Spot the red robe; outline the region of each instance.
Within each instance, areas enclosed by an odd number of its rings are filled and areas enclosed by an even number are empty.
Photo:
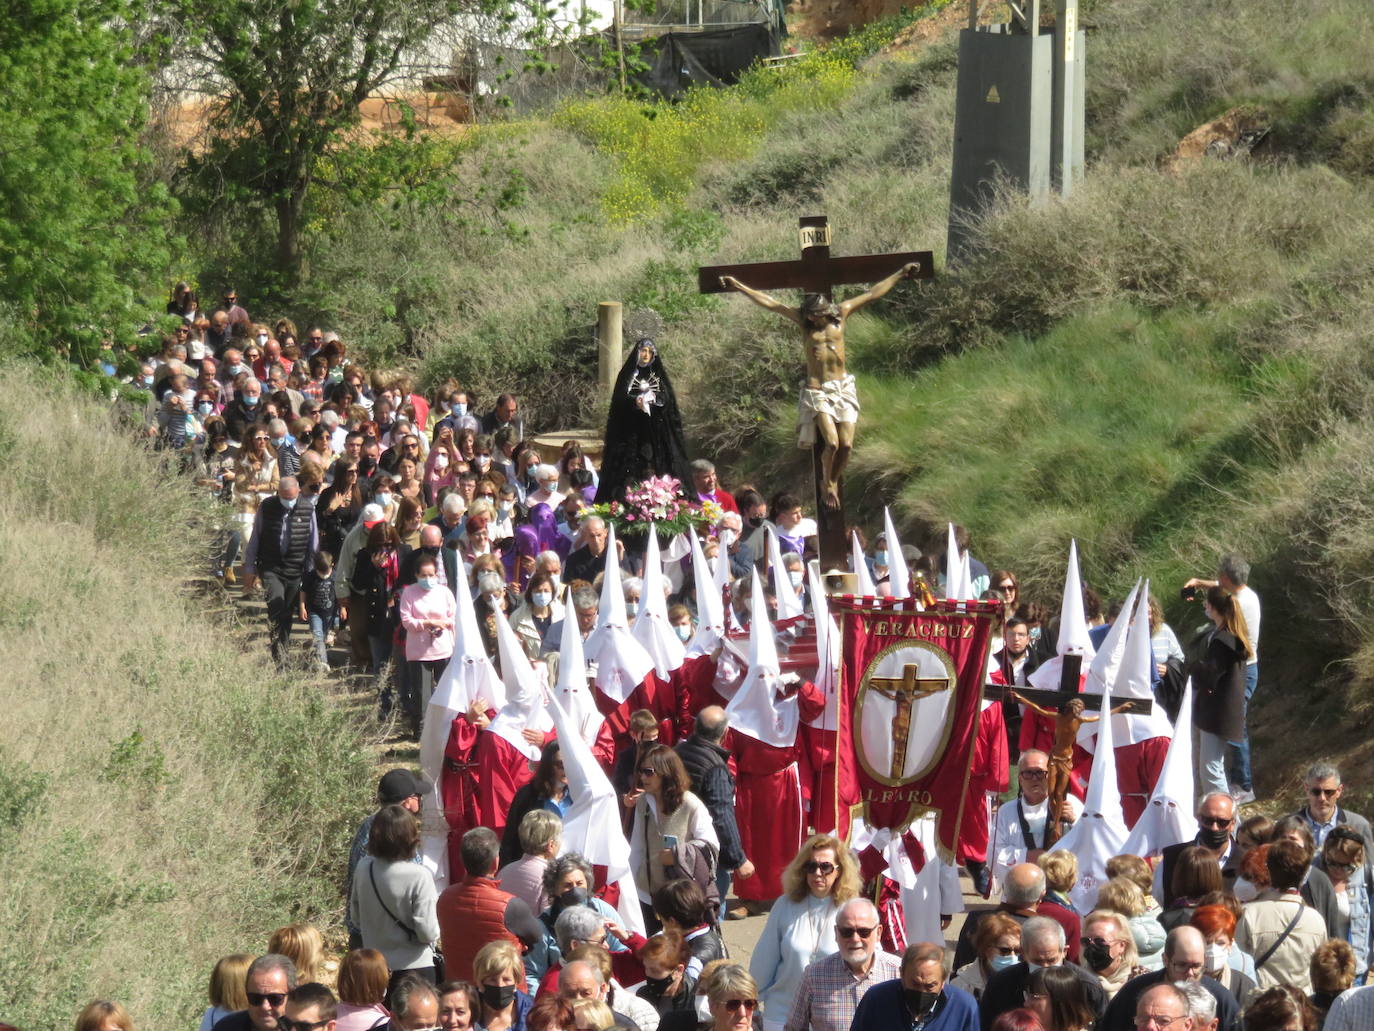
[[[676,740],[676,704],[671,683],[660,681],[652,670],[623,702],[618,702],[594,686],[593,695],[598,709],[605,718],[602,730],[611,735],[610,763],[613,767],[615,755],[631,743],[629,724],[631,714],[640,709],[648,709],[659,718],[660,741],[669,746]]]
[[[472,757],[480,730],[468,721],[465,714],[461,714],[452,721],[439,786],[448,830],[449,883],[457,883],[467,875],[460,854],[461,839],[466,832],[478,825],[476,796],[479,777]]]
[[[477,825],[491,828],[499,838],[503,835],[511,804],[517,791],[533,778],[532,761],[502,737],[487,730],[479,734],[473,752],[473,760],[479,772],[475,796]]]
[[[1005,723],[1000,701],[986,706],[980,714],[971,770],[957,846],[957,860],[961,863],[969,861],[986,862],[990,831],[990,816],[987,796],[988,792],[1000,794],[1009,788],[1008,766],[1009,762],[1006,742]]]
[[[781,873],[796,855],[804,839],[805,825],[797,760],[803,747],[799,728],[797,743],[784,748],[769,745],[732,730],[730,735],[737,768],[736,791],[736,815],[745,855],[756,867],[753,876],[745,879],[735,878],[735,895],[742,900],[772,901],[782,894]],[[824,709],[824,698],[812,682],[804,681],[800,686],[797,697],[802,722],[817,718]]]
[[[723,706],[727,703],[715,691],[713,686],[717,668],[717,662],[709,655],[688,657],[684,663],[673,675],[676,712],[676,734],[679,739],[685,739],[693,732],[695,716],[704,708],[714,704]]]
[[[810,822],[815,832],[833,834],[842,840],[847,839],[851,821],[851,807],[861,802],[859,788],[851,768],[837,768],[836,731],[803,724],[799,731],[803,749],[800,765],[804,795],[809,801]]]
[[[1159,736],[1129,745],[1122,745],[1115,748],[1115,758],[1124,819],[1128,828],[1133,828],[1142,814],[1155,787],[1162,770],[1170,741],[1169,737]]]

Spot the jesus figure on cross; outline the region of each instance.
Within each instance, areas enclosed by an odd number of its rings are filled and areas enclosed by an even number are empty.
[[[859,409],[854,377],[846,371],[844,324],[849,314],[888,293],[900,280],[917,277],[923,266],[911,261],[858,296],[837,305],[820,293],[806,294],[800,308],[794,308],[727,275],[720,278],[721,288],[741,293],[758,306],[783,316],[799,326],[806,352],[807,377],[800,396],[798,415],[798,446],[807,449],[813,447],[818,432],[822,441],[823,503],[832,510],[840,508],[839,483],[853,445]]]

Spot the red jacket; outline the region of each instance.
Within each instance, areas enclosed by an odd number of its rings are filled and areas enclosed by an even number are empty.
[[[473,982],[472,962],[480,948],[494,941],[509,941],[523,952],[520,940],[507,929],[505,921],[506,908],[513,895],[500,889],[497,880],[484,877],[469,877],[450,886],[439,895],[436,906],[436,914],[440,930],[446,977]]]

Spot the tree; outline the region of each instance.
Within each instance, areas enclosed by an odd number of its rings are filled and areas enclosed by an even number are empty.
[[[150,181],[148,156],[138,140],[148,103],[149,77],[137,58],[131,4],[123,0],[11,0],[0,6],[0,221],[0,303],[20,332],[16,336],[47,354],[70,349],[88,363],[95,358],[102,334],[130,338],[145,315],[137,303],[142,287],[168,267],[169,225],[174,209],[164,188]]]
[[[360,102],[390,83],[415,72],[404,63],[422,50],[437,27],[454,18],[465,6],[464,0],[174,0],[193,57],[178,63],[200,90],[213,98],[209,148],[193,163],[263,201],[275,215],[276,263],[291,285],[300,278],[305,207],[322,158],[358,124]]]

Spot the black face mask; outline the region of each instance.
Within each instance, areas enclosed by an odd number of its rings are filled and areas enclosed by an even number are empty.
[[[1208,849],[1215,850],[1221,849],[1227,842],[1230,836],[1229,828],[1200,828],[1197,837],[1198,842]]]
[[[515,997],[516,985],[504,985],[502,986],[482,986],[479,993],[481,1001],[487,1006],[495,1010],[502,1010],[511,1005]]]
[[[650,990],[655,994],[660,996],[667,992],[673,980],[673,976],[658,978],[652,978],[645,976],[645,983]]]
[[[588,900],[588,894],[586,889],[578,887],[572,887],[567,889],[559,895],[558,899],[563,909],[585,904]]]
[[[1109,946],[1088,942],[1082,946],[1081,954],[1084,961],[1090,969],[1096,973],[1101,973],[1111,965],[1113,957]]]
[[[915,1015],[923,1015],[933,1009],[939,997],[938,993],[933,993],[910,989],[903,987],[902,992],[905,1003],[909,1011]]]
[[[757,529],[763,524],[763,517],[749,517],[746,521],[751,528]]]

